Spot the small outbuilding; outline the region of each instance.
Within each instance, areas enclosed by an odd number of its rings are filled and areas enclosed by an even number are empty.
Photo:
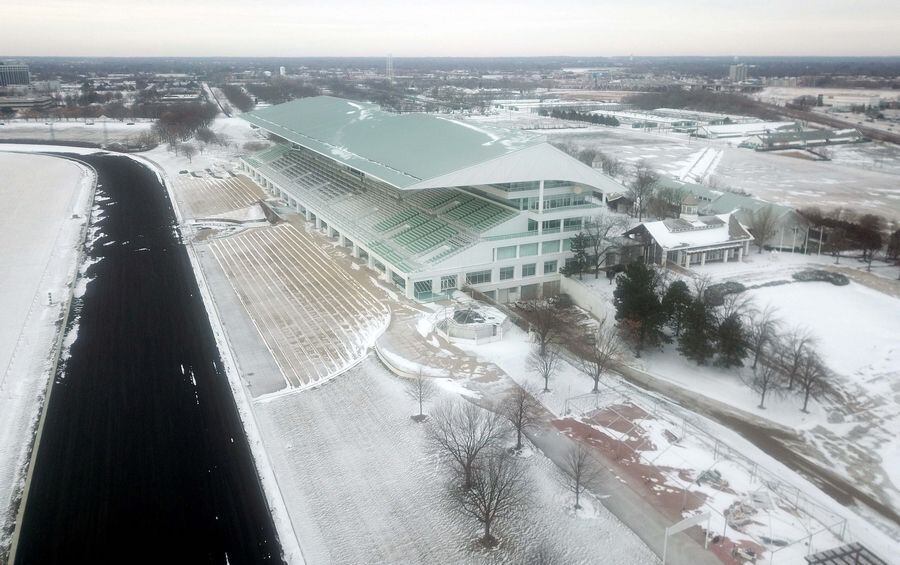
[[[700,202],[692,195],[688,195],[682,202],[681,218],[642,223],[628,231],[624,235],[642,244],[645,262],[663,265],[672,264],[687,268],[696,265],[704,265],[708,262],[718,262],[741,261],[749,251],[750,243],[754,238],[733,213],[704,216],[698,216],[697,212]]]

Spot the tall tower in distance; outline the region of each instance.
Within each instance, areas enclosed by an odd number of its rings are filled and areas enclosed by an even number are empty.
[[[730,81],[736,83],[746,81],[747,77],[747,68],[746,64],[741,63],[737,64],[730,65],[729,70],[729,77]]]
[[[388,54],[386,62],[386,77],[389,84],[393,85],[394,79],[394,74],[393,59],[392,54]]]

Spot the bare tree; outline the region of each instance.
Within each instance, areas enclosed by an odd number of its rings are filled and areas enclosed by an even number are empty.
[[[809,346],[806,350],[801,360],[799,370],[797,376],[797,382],[799,386],[799,391],[803,396],[803,406],[801,409],[805,414],[808,410],[808,403],[811,398],[815,399],[824,393],[827,389],[827,380],[829,374],[825,366],[820,359],[818,352]]]
[[[457,467],[463,479],[463,489],[471,489],[476,462],[483,451],[498,447],[506,433],[505,420],[501,414],[483,409],[467,401],[445,402],[435,408],[430,419],[429,438],[435,449]]]
[[[560,354],[558,349],[554,345],[549,345],[542,356],[539,347],[535,347],[529,354],[527,361],[530,370],[540,375],[544,382],[544,387],[543,392],[550,392],[549,385],[549,380],[555,373],[558,367],[560,359]]]
[[[764,409],[766,397],[771,393],[778,392],[782,389],[784,384],[783,375],[776,364],[766,359],[759,363],[750,377],[745,380],[746,384],[754,391],[760,395],[760,401],[759,408]]]
[[[637,213],[639,221],[642,221],[643,215],[647,208],[649,202],[656,190],[659,179],[658,175],[653,171],[649,167],[646,163],[642,162],[637,164],[635,168],[634,177],[628,186],[628,195],[634,203],[635,209]]]
[[[541,407],[538,401],[534,397],[534,392],[529,385],[516,386],[511,395],[504,401],[503,408],[503,413],[514,429],[516,434],[516,442],[515,451],[522,451],[522,436],[525,431],[533,426],[538,419]]]
[[[192,158],[197,154],[197,148],[193,144],[185,143],[181,143],[180,147],[182,154],[189,159],[189,162],[192,162]]]
[[[462,489],[455,488],[451,490],[452,499],[463,513],[476,519],[483,527],[482,544],[489,548],[495,546],[497,540],[492,534],[492,528],[496,521],[513,517],[527,506],[528,500],[527,469],[518,459],[501,450],[493,450],[487,454],[473,471],[469,487]]]
[[[563,466],[565,487],[575,495],[575,500],[574,509],[577,510],[581,509],[580,500],[581,496],[592,484],[597,478],[597,474],[595,469],[592,465],[590,449],[580,442],[572,445],[566,454],[563,462]]]
[[[754,353],[754,358],[752,368],[756,369],[761,356],[767,347],[774,343],[780,322],[776,317],[777,310],[773,306],[768,306],[761,310],[757,310],[754,314],[749,317],[748,330],[748,346]]]
[[[599,393],[599,378],[606,371],[620,358],[622,350],[622,344],[618,328],[605,317],[599,324],[584,335],[579,348],[581,370],[592,379],[594,384],[592,392]]]
[[[758,253],[762,252],[767,241],[775,234],[777,222],[777,213],[774,207],[770,204],[756,210],[751,217],[748,226],[750,231],[754,237],[754,243],[758,248]]]
[[[612,239],[627,231],[629,223],[627,217],[618,214],[606,213],[594,217],[584,223],[584,231],[587,236],[588,250],[588,260],[595,274],[595,279],[599,277],[599,273],[606,260],[608,252],[620,245]]]
[[[593,167],[594,162],[598,156],[598,152],[594,149],[590,148],[585,148],[577,152],[576,158],[583,163],[591,167]]]
[[[829,251],[835,259],[835,264],[839,264],[840,257],[843,252],[848,250],[850,246],[850,238],[847,229],[843,226],[839,226],[827,231],[827,247]]]
[[[613,177],[617,177],[622,174],[622,168],[621,163],[617,158],[601,154],[600,158],[602,171],[607,175]]]
[[[436,391],[434,381],[429,377],[424,376],[421,367],[414,378],[406,383],[406,394],[418,403],[419,410],[418,415],[411,417],[414,421],[419,422],[423,421],[426,417],[423,412],[423,405],[427,402],[435,395]]]
[[[722,296],[722,303],[718,308],[716,314],[720,322],[733,316],[743,319],[747,313],[753,306],[752,298],[743,293],[730,293]]]
[[[782,338],[777,348],[777,355],[783,371],[787,380],[787,386],[788,390],[792,390],[795,381],[799,375],[804,358],[810,348],[814,347],[816,340],[808,328],[798,326],[790,329]]]
[[[527,313],[526,317],[530,323],[530,328],[535,341],[539,346],[541,355],[545,355],[549,345],[554,342],[564,325],[562,313],[558,307],[545,299],[537,299],[525,302],[524,309]]]

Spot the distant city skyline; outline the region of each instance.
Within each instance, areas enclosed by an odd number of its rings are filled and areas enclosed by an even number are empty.
[[[483,57],[524,56],[695,56],[900,56],[900,11],[896,0],[800,0],[789,3],[777,0],[737,3],[726,0],[612,2],[604,0],[485,2],[466,0],[455,2],[387,0],[382,2],[309,0],[294,3],[287,0],[156,0],[152,2],[136,0],[7,0],[2,8],[4,24],[0,24],[0,53],[6,56],[381,56],[391,52],[395,57],[438,56]]]

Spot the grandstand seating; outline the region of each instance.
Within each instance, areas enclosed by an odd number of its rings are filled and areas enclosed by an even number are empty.
[[[471,196],[463,196],[456,205],[444,213],[447,217],[460,222],[476,231],[483,231],[515,216],[515,213],[502,207]]]
[[[366,240],[371,250],[399,268],[412,271],[423,261],[433,265],[476,243],[478,234],[515,216],[514,211],[454,188],[425,190],[399,195],[393,190],[370,179],[365,180],[346,170],[337,167],[329,160],[308,150],[291,150],[282,144],[245,159],[252,165],[278,182],[314,208],[332,211],[334,220],[354,229],[361,240]]]
[[[276,160],[286,153],[290,151],[290,147],[282,144],[277,144],[263,151],[248,157],[248,161],[257,166]]]
[[[418,215],[418,211],[411,209],[406,209],[392,215],[384,220],[381,221],[374,226],[374,229],[381,232],[391,230],[417,215]]]

